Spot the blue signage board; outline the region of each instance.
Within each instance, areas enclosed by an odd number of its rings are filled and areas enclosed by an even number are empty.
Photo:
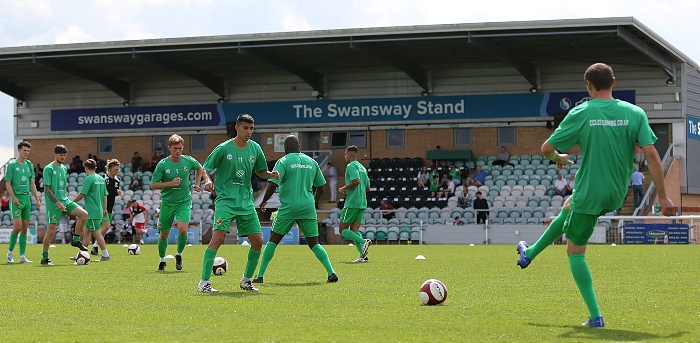
[[[561,92],[557,93],[537,93],[515,94],[381,98],[334,100],[317,100],[270,102],[230,103],[214,105],[195,105],[56,110],[51,111],[51,131],[128,129],[180,127],[224,126],[226,121],[233,121],[241,113],[251,114],[258,125],[294,125],[434,121],[446,121],[476,119],[548,117],[560,112],[566,113],[572,108],[590,99],[587,92]],[[635,90],[614,91],[616,98],[635,104]]]
[[[629,244],[689,244],[689,224],[655,224],[631,223],[624,226],[624,243]]]
[[[188,228],[187,239],[187,244],[200,244],[200,228],[190,227],[192,228]],[[154,228],[148,228],[148,237],[145,235],[142,236],[144,243],[149,244],[157,244],[159,237],[159,231]],[[169,233],[168,240],[168,244],[177,244],[178,229],[172,228]]]
[[[700,119],[695,118],[691,117],[687,117],[687,125],[688,129],[687,134],[687,138],[691,139],[700,140]]]
[[[294,227],[290,231],[287,235],[284,236],[280,242],[280,244],[291,245],[299,245],[299,232],[298,228]],[[269,240],[270,236],[271,228],[267,227],[262,227],[263,240],[263,244],[266,244]],[[238,243],[240,246],[244,241],[251,242],[245,237],[238,237]]]

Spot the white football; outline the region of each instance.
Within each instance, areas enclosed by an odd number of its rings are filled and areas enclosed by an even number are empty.
[[[141,250],[139,245],[135,244],[132,244],[128,246],[128,251],[129,255],[139,255]]]
[[[434,279],[430,279],[421,284],[419,295],[422,302],[427,305],[437,305],[443,303],[447,298],[447,289],[444,283],[438,280]]]
[[[75,259],[75,262],[79,265],[87,265],[90,261],[90,254],[86,251],[80,251],[77,255]]]
[[[213,274],[218,275],[224,275],[226,272],[228,268],[228,262],[222,257],[216,257],[214,261],[213,268]]]

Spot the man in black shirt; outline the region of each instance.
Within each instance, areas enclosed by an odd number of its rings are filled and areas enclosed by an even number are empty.
[[[473,208],[477,211],[476,216],[477,220],[477,224],[485,223],[488,217],[489,211],[488,213],[489,206],[487,200],[483,199],[481,191],[476,193],[477,198],[473,202]]]
[[[117,175],[120,170],[120,162],[116,159],[111,159],[107,161],[107,167],[106,165],[107,172],[104,177],[107,190],[107,217],[102,220],[100,232],[101,231],[104,236],[109,229],[113,216],[113,208],[116,196],[121,194],[122,192],[120,188],[121,184],[121,181]],[[90,253],[94,255],[99,255],[97,241]],[[119,242],[122,237],[118,237]]]

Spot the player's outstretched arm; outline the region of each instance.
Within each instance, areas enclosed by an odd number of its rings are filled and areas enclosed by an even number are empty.
[[[260,205],[260,210],[265,213],[265,209],[267,202],[275,192],[278,186],[278,185],[272,182],[268,182],[268,184],[262,201]]]
[[[361,182],[359,178],[353,180],[348,184],[340,188],[339,189],[340,192],[343,193],[347,192],[347,190],[352,189],[356,187],[361,184]]]
[[[280,175],[278,171],[273,171],[271,172],[267,170],[262,170],[255,173],[261,178],[267,180],[272,178],[279,179]]]
[[[675,214],[677,209],[666,193],[662,162],[658,153],[653,144],[642,146],[642,148],[645,154],[651,176],[656,188],[659,199],[659,203],[661,208],[660,212],[665,216],[669,216]]]

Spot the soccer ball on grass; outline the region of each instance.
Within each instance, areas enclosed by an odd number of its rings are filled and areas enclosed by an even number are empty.
[[[442,304],[447,298],[448,293],[446,287],[444,283],[438,280],[434,279],[430,279],[421,284],[419,295],[422,302],[427,305],[435,305]]]
[[[222,257],[216,257],[214,261],[213,268],[213,274],[218,275],[224,275],[226,272],[228,268],[228,264],[226,260]]]

